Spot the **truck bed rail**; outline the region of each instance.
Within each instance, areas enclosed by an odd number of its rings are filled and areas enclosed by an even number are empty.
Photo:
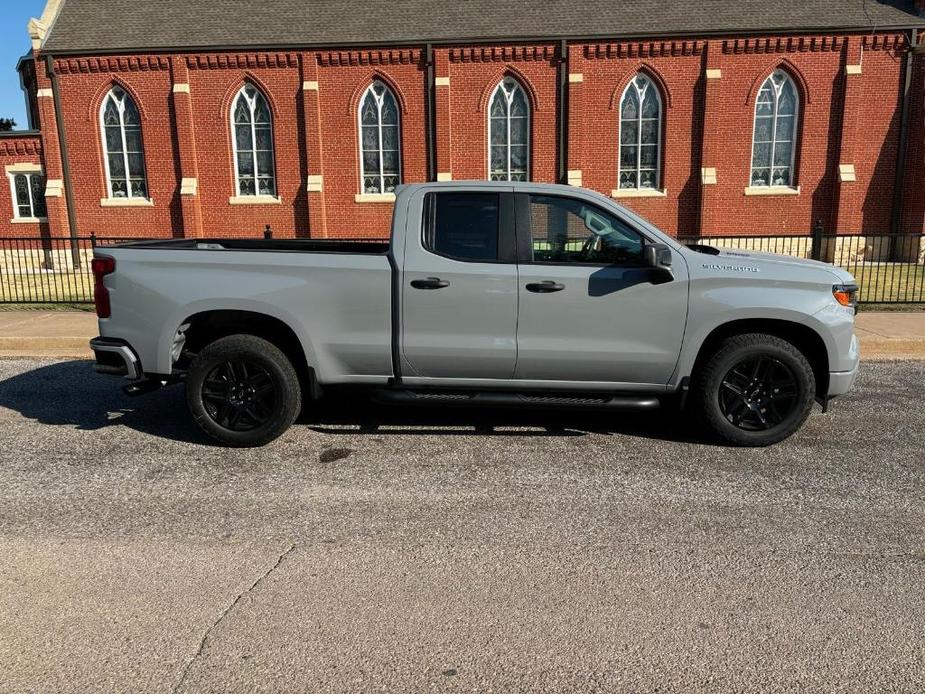
[[[184,250],[286,252],[341,253],[383,255],[388,252],[391,243],[386,239],[252,239],[230,238],[204,238],[202,239],[165,239],[132,241],[111,246],[117,248],[175,250]]]

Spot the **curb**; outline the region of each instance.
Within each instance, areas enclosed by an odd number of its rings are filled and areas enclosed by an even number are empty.
[[[860,339],[860,345],[861,357],[862,361],[879,360],[925,360],[925,340],[917,339],[893,339],[880,337],[873,339]]]
[[[18,358],[22,359],[33,358],[70,358],[93,359],[93,354],[89,346],[89,338],[83,337],[0,337],[0,358]]]

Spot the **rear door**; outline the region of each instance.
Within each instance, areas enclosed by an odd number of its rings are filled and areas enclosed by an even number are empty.
[[[406,232],[401,291],[401,337],[403,376],[409,381],[415,377],[426,379],[512,379],[516,360],[517,284],[516,248],[514,237],[513,199],[509,188],[497,186],[472,187],[457,192],[452,189],[423,190],[421,199],[411,200]]]
[[[643,263],[644,234],[626,220],[581,197],[552,195],[516,194],[517,224],[520,257],[517,379],[628,384],[666,384],[677,363],[686,321],[688,286],[686,265],[676,255],[673,278]]]

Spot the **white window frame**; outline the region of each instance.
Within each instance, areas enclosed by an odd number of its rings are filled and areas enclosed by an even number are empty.
[[[381,80],[374,80],[361,95],[357,109],[357,113],[359,169],[360,173],[359,186],[360,192],[359,199],[372,199],[378,196],[391,196],[395,193],[385,191],[385,185],[383,137],[382,108],[386,93],[391,95],[396,107],[396,118],[398,165],[397,169],[398,185],[403,182],[402,121],[400,105],[395,94],[387,84]],[[367,97],[371,92],[375,100],[377,108],[377,129],[378,141],[377,150],[379,158],[379,193],[366,193],[365,178],[366,178],[364,156],[362,110]],[[376,94],[374,88],[381,85],[383,91],[381,96]]]
[[[664,140],[663,133],[664,103],[661,95],[661,91],[655,81],[647,73],[641,72],[634,75],[622,93],[618,106],[618,140],[617,179],[616,190],[621,191],[661,191],[662,160]],[[647,89],[653,90],[658,104],[658,119],[655,176],[655,185],[651,188],[645,188],[640,185],[640,180],[642,145],[642,114],[644,93],[639,90],[636,81],[639,77],[645,78],[648,83]],[[637,149],[636,168],[637,173],[635,186],[627,188],[621,187],[622,163],[622,130],[624,119],[622,115],[624,100],[631,89],[635,90],[639,106],[636,120],[637,126],[637,136],[635,145]]]
[[[99,112],[99,123],[107,188],[107,200],[127,200],[150,201],[150,191],[148,182],[146,160],[144,149],[144,141],[143,130],[140,122],[141,116],[138,106],[134,99],[124,87],[114,86],[107,93],[101,104]],[[126,197],[122,198],[114,195],[109,159],[110,154],[106,134],[106,126],[104,118],[105,111],[110,99],[114,101],[118,110],[120,122],[120,131],[122,142],[122,152],[126,175]],[[124,117],[126,98],[131,100],[139,114],[139,132],[141,136],[143,177],[147,195],[143,196],[134,195],[132,190],[127,147],[126,129]],[[122,100],[115,99],[114,92],[117,87],[125,94]]]
[[[234,189],[236,198],[244,200],[264,200],[275,201],[279,199],[279,192],[276,160],[274,115],[269,100],[264,92],[252,82],[246,82],[237,92],[231,102],[229,113],[229,119],[233,153]],[[256,99],[249,98],[245,91],[249,86],[265,100],[270,117],[269,121],[272,168],[270,174],[273,179],[273,195],[260,194],[259,189],[260,171],[258,167],[255,107]],[[253,158],[255,190],[253,195],[241,192],[240,182],[242,177],[239,168],[239,149],[237,143],[237,124],[235,120],[235,112],[239,99],[243,96],[247,102],[251,116],[250,122],[252,143],[251,152]]]
[[[42,222],[47,221],[47,199],[46,203],[46,216],[39,217],[35,215],[35,198],[32,188],[32,177],[37,176],[45,177],[44,169],[40,165],[24,164],[15,164],[6,167],[6,172],[10,188],[14,222]],[[16,193],[15,180],[20,175],[27,176],[27,187],[29,194],[29,205],[31,216],[21,216],[19,209],[19,205]]]
[[[801,103],[800,94],[795,81],[785,70],[776,69],[762,81],[756,93],[753,111],[753,134],[752,138],[749,174],[747,189],[796,189],[794,184],[796,176],[795,163],[799,135],[798,131]],[[778,113],[780,90],[774,83],[772,78],[776,74],[782,74],[786,82],[790,83],[794,96],[793,128],[791,144],[791,157],[788,165],[789,173],[789,181],[785,184],[773,184],[773,177],[774,165],[777,141]],[[770,81],[772,85],[774,96],[771,140],[770,175],[768,184],[752,182],[755,166],[755,137],[757,129],[758,115],[757,111],[759,98],[765,86]]]
[[[492,92],[488,101],[486,111],[487,177],[490,182],[493,176],[491,157],[492,144],[491,139],[491,111],[492,105],[499,90],[504,92],[507,106],[506,119],[507,132],[505,146],[507,150],[506,173],[506,181],[511,181],[512,168],[511,161],[511,105],[514,96],[518,90],[522,93],[526,108],[526,126],[527,134],[525,144],[526,149],[524,174],[526,182],[531,180],[532,158],[532,106],[527,92],[523,85],[515,77],[505,76],[496,86]],[[505,83],[510,83],[515,86],[509,93],[504,87]]]

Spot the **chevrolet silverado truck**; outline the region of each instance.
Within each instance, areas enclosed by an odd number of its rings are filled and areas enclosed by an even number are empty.
[[[362,385],[387,403],[594,408],[613,411],[654,410],[663,404],[685,408],[721,440],[736,445],[765,446],[787,438],[804,423],[816,402],[823,405],[853,387],[860,359],[854,329],[857,287],[850,273],[824,263],[776,255],[683,245],[608,197],[575,187],[526,183],[454,182],[406,185],[396,191],[390,241],[191,239],[144,241],[97,249],[92,263],[100,336],[91,342],[99,372],[128,378],[127,392],[137,394],[183,381],[190,414],[207,434],[227,446],[259,446],[276,439],[294,423],[305,402],[319,400],[328,387]]]

